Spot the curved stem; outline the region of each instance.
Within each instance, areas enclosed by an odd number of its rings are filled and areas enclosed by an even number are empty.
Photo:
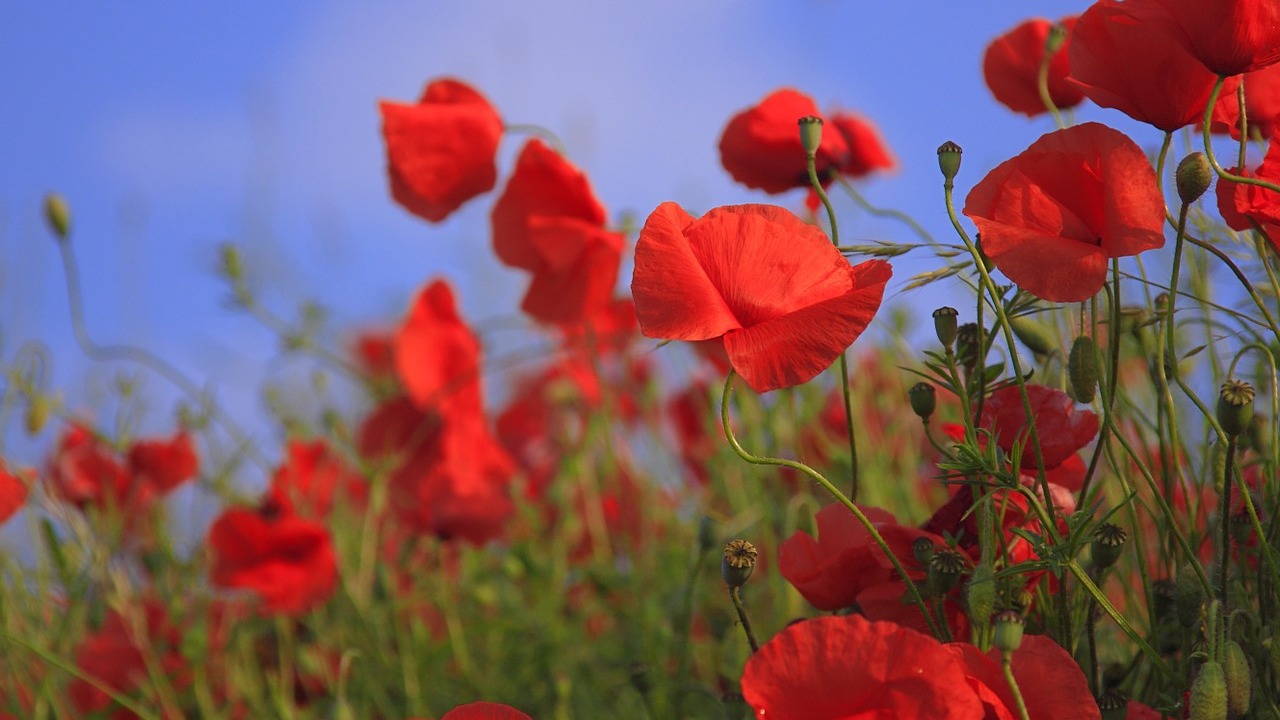
[[[837,175],[836,181],[842,187],[855,203],[870,215],[897,220],[905,225],[920,238],[929,244],[941,247],[940,243],[934,239],[932,235],[910,216],[900,211],[873,206],[844,176]]]
[[[535,124],[505,124],[503,130],[505,133],[533,135],[549,142],[560,155],[567,156],[566,146],[557,134],[546,128]]]
[[[1226,76],[1219,76],[1211,92],[1206,108],[1202,123],[1202,135],[1206,156],[1215,172],[1220,178],[1247,185],[1251,185],[1271,190],[1275,192],[1280,192],[1280,185],[1254,177],[1247,177],[1231,173],[1220,166],[1214,154],[1211,142],[1211,126],[1212,112],[1226,80]]]
[[[1065,125],[1059,109],[1054,102],[1049,91],[1048,82],[1049,71],[1053,55],[1046,52],[1040,64],[1037,75],[1037,89],[1041,100],[1054,119],[1057,128],[1062,129]]]

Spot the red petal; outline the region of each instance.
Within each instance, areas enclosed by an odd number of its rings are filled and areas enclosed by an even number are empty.
[[[983,56],[983,73],[985,81],[995,98],[1011,110],[1033,117],[1048,112],[1038,91],[1038,74],[1045,52],[1046,41],[1052,24],[1048,19],[1036,18],[1023,22],[989,44]],[[1083,95],[1079,90],[1067,83],[1067,52],[1072,41],[1068,40],[1051,61],[1049,79],[1050,96],[1058,108],[1071,108],[1083,101]],[[1074,22],[1074,18],[1065,18],[1060,22],[1069,29]]]
[[[810,185],[805,151],[800,142],[798,119],[808,116],[820,116],[816,105],[811,98],[793,89],[785,88],[769,94],[760,103],[737,114],[728,123],[721,137],[719,148],[723,166],[738,183],[773,194]],[[817,173],[824,178],[833,167],[838,167],[847,162],[848,146],[840,132],[825,132],[817,152]]]
[[[447,406],[462,412],[479,412],[481,406],[480,391],[479,343],[458,313],[452,290],[445,280],[435,280],[418,293],[396,338],[396,368],[407,393],[422,408]]]
[[[507,705],[480,701],[457,707],[445,714],[440,720],[532,720],[531,717]]]

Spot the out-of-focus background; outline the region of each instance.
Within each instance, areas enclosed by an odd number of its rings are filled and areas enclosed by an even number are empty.
[[[905,211],[941,238],[949,237],[934,151],[943,140],[957,140],[965,150],[959,197],[988,170],[1054,127],[1048,115],[1031,120],[1000,107],[983,84],[980,59],[988,41],[1034,14],[1054,19],[1083,10],[1083,0],[1043,0],[1030,8],[1022,4],[719,0],[606,3],[584,0],[549,2],[293,2],[263,3],[7,3],[0,11],[0,346],[7,363],[25,340],[43,342],[54,360],[48,384],[62,390],[66,408],[91,416],[101,410],[121,369],[88,362],[73,344],[61,266],[39,208],[46,191],[62,192],[72,206],[73,241],[84,277],[88,326],[98,341],[143,344],[214,390],[227,411],[272,446],[273,426],[261,421],[263,382],[291,380],[276,337],[242,314],[226,310],[227,287],[215,274],[217,246],[230,240],[243,247],[264,304],[289,316],[308,298],[327,307],[338,338],[397,322],[413,292],[430,277],[448,276],[458,291],[465,316],[483,331],[489,347],[502,347],[527,279],[499,265],[489,248],[488,214],[523,137],[504,139],[499,187],[434,227],[406,213],[388,197],[378,99],[415,100],[428,79],[452,74],[486,93],[508,123],[538,123],[561,136],[614,218],[627,211],[640,221],[661,201],[676,200],[696,214],[718,205],[769,201],[800,209],[803,192],[773,198],[735,185],[718,163],[717,140],[727,119],[778,87],[793,86],[812,95],[824,109],[854,109],[876,122],[902,168],[860,185],[872,203]],[[901,293],[905,279],[928,266],[923,258],[899,260],[887,308],[907,308],[920,324],[950,286]],[[837,194],[845,244],[877,238],[913,239],[903,225],[871,219]],[[153,395],[141,428],[170,433],[174,394],[163,381],[131,368]],[[6,454],[15,464],[40,464],[49,441],[29,442],[9,423]],[[1147,147],[1159,141],[1154,131],[1127,126],[1117,112],[1084,106],[1078,115],[1122,126]]]

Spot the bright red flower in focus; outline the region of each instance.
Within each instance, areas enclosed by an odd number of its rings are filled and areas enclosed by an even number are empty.
[[[1214,107],[1211,120],[1211,131],[1220,134],[1228,134],[1234,138],[1239,139],[1239,106],[1236,93],[1241,80],[1245,86],[1246,119],[1249,125],[1251,136],[1271,137],[1280,126],[1280,63],[1227,80]]]
[[[1280,226],[1280,194],[1265,188],[1219,179],[1216,190],[1219,209],[1226,224],[1233,229],[1243,232],[1252,229],[1254,222],[1262,226]],[[1254,177],[1275,183],[1280,181],[1280,141],[1273,135],[1266,155],[1256,172],[1241,171],[1233,167],[1232,172],[1247,177]],[[1273,242],[1277,240],[1273,227],[1267,227]]]
[[[970,191],[963,211],[978,227],[984,252],[1008,278],[1033,295],[1052,302],[1081,302],[1099,291],[1106,278],[1108,260],[1162,247],[1165,206],[1154,172],[1142,150],[1124,134],[1096,123],[1087,123],[1043,135],[1024,152],[993,169]]]
[[[1039,385],[1028,384],[1026,389],[1034,419],[1045,469],[1058,467],[1095,438],[1099,430],[1099,420],[1093,411],[1077,409],[1075,401],[1063,391]],[[1015,445],[1022,445],[1021,469],[1034,472],[1037,468],[1036,453],[1030,442],[1030,425],[1023,406],[1021,392],[1015,384],[993,392],[985,402],[981,427],[992,432],[998,447],[1009,454]]]
[[[1171,16],[1170,28],[1159,31],[1171,33],[1210,70],[1219,75],[1230,76],[1261,69],[1280,61],[1280,4],[1272,0],[1159,0]]]
[[[1167,17],[1158,0],[1098,0],[1079,18],[1072,32],[1070,46],[1070,79],[1097,105],[1117,109],[1135,119],[1166,131],[1173,131],[1201,120],[1216,78],[1172,36],[1152,30],[1153,26]]]
[[[470,86],[454,79],[439,79],[427,85],[419,102],[413,105],[384,101],[379,103],[387,149],[388,172],[393,198],[412,213],[432,222],[440,222],[468,200],[494,188],[497,175],[495,157],[503,129],[501,117],[484,97]]]
[[[536,139],[527,142],[520,154],[511,178],[492,211],[494,249],[502,263],[531,272],[533,276],[521,308],[537,321],[555,324],[577,324],[611,302],[624,242],[623,236],[605,228],[606,211],[596,198],[585,175],[555,151]]]
[[[24,505],[28,494],[28,483],[22,478],[15,474],[10,473],[4,463],[0,460],[0,525],[2,525]]]
[[[806,224],[785,209],[762,204],[715,208],[697,220],[673,202],[660,205],[648,218],[637,243],[632,291],[642,332],[646,337],[695,341],[721,338],[732,365],[753,389],[760,392],[802,384],[826,369],[863,332],[878,309],[892,271],[888,263],[875,259],[852,267],[819,228]]]
[[[216,587],[245,589],[255,591],[262,600],[262,610],[269,614],[299,615],[324,602],[331,596],[336,586],[337,572],[336,558],[328,530],[322,525],[292,514],[287,501],[273,487],[260,507],[254,509],[236,508],[225,510],[209,529],[208,544],[213,554],[211,581]]]
[[[439,409],[442,413],[479,414],[482,405],[480,378],[480,343],[459,313],[452,289],[445,280],[436,280],[421,289],[414,299],[394,341],[395,367],[407,394],[418,407]]]
[[[1054,23],[1044,18],[1034,18],[1024,22],[992,41],[987,47],[983,59],[983,74],[987,85],[996,99],[1011,110],[1032,117],[1048,112],[1038,90],[1038,76],[1046,51],[1046,42]],[[1050,60],[1048,79],[1049,94],[1055,106],[1061,109],[1073,107],[1083,101],[1084,93],[1067,81],[1068,71],[1068,50],[1073,40],[1069,38]],[[1075,17],[1067,17],[1058,22],[1069,31],[1075,22]]]
[[[778,560],[780,574],[799,591],[809,603],[820,610],[832,611],[854,605],[860,593],[868,587],[889,582],[896,574],[882,564],[883,555],[861,522],[843,505],[836,503],[824,508],[815,515],[818,532],[816,540],[806,532],[798,531],[780,545]],[[878,529],[898,524],[892,514],[878,508],[867,507],[863,511]],[[906,555],[910,559],[910,549],[908,545]]]
[[[801,117],[822,116],[812,98],[789,87],[771,92],[757,104],[738,113],[727,123],[719,143],[722,164],[735,181],[770,194],[778,194],[794,188],[810,187],[806,153],[800,141],[798,122]],[[816,154],[816,174],[826,183],[835,172],[855,177],[864,176],[875,170],[894,168],[895,162],[871,122],[853,113],[837,112],[832,115]]]

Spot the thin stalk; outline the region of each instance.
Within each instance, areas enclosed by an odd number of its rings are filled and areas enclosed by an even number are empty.
[[[741,597],[740,587],[730,586],[728,592],[742,626],[753,654],[759,650],[759,644],[755,636],[744,604]]]

